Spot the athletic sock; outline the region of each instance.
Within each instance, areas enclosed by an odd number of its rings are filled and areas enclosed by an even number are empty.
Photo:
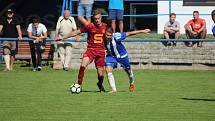
[[[86,68],[82,66],[81,66],[79,70],[78,79],[78,84],[81,85],[82,85],[83,81],[83,79],[85,71]]]
[[[4,58],[6,66],[7,69],[10,70],[10,55],[4,55]]]
[[[126,70],[127,74],[129,78],[129,82],[130,84],[134,84],[134,75],[132,69],[130,74],[129,75],[128,70]]]
[[[103,84],[104,76],[98,76],[98,82],[99,84]]]
[[[112,73],[108,73],[108,80],[110,85],[112,89],[112,90],[116,91],[116,88],[115,81],[114,77]]]

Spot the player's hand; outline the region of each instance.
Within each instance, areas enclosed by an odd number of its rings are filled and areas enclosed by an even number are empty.
[[[40,38],[36,38],[35,43],[39,43],[40,42]]]
[[[22,40],[23,39],[20,35],[18,38],[18,40]]]
[[[63,38],[61,37],[57,37],[56,36],[55,41],[63,41]]]
[[[80,36],[76,36],[75,39],[77,42],[80,42]]]
[[[195,36],[199,35],[198,34],[197,32],[193,31],[192,30],[192,34]]]
[[[152,30],[148,29],[144,29],[143,31],[142,29],[142,33],[148,33]]]

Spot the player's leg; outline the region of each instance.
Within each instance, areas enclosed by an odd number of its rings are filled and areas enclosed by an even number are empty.
[[[129,82],[130,86],[129,88],[132,93],[134,90],[134,76],[133,72],[131,68],[127,68],[125,69],[124,69],[127,74],[129,78]]]
[[[105,92],[105,90],[103,86],[103,82],[104,78],[103,72],[105,64],[105,51],[101,50],[103,51],[93,51],[93,52],[95,56],[94,60],[96,68],[97,68],[98,80],[97,86],[98,86],[100,92]]]
[[[106,66],[106,71],[108,80],[111,87],[111,89],[110,93],[114,93],[117,92],[115,81],[114,76],[112,73],[113,68],[110,66]]]
[[[79,70],[78,79],[78,84],[82,86],[83,84],[83,80],[86,69],[89,64],[93,61],[94,57],[92,53],[92,50],[88,50],[88,48],[83,55],[83,57],[81,65]]]
[[[104,75],[103,74],[104,67],[97,67],[98,80],[97,85],[99,89],[100,92],[105,92],[105,90],[103,86]]]
[[[124,69],[127,74],[129,78],[129,84],[130,84],[129,88],[131,92],[134,91],[134,75],[130,65],[129,58],[127,57],[119,59],[118,60],[118,61]]]
[[[78,79],[78,84],[82,86],[83,82],[84,75],[87,67],[90,62],[90,58],[86,56],[84,57],[83,57],[81,65],[79,70]]]
[[[115,58],[111,56],[106,56],[105,63],[106,68],[106,72],[109,83],[111,87],[111,89],[110,93],[118,92],[117,91],[115,81],[113,73],[112,74],[113,69],[117,67],[117,62],[116,58]]]

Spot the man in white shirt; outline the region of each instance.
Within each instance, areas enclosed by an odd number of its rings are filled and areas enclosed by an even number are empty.
[[[45,40],[47,37],[47,28],[41,23],[40,23],[39,19],[35,18],[31,24],[30,23],[27,30],[28,34],[28,37],[34,39],[34,41],[29,42],[31,51],[31,54],[33,66],[33,71],[41,71],[42,67],[41,69],[41,53],[42,53],[44,49],[44,45],[43,44]]]
[[[74,18],[70,16],[70,12],[69,10],[65,10],[64,12],[64,16],[59,17],[56,28],[55,37],[56,38],[62,37],[67,34],[68,34],[73,31],[77,30],[76,22],[75,22]],[[60,56],[63,67],[64,70],[67,71],[68,71],[68,70],[70,66],[72,51],[72,43],[70,42],[56,41],[58,45],[58,52]],[[77,36],[76,39],[79,39]]]
[[[175,13],[171,13],[169,17],[169,21],[167,21],[164,27],[164,38],[167,39],[178,39],[180,34],[180,26],[179,22],[174,19],[176,19],[176,15]],[[171,45],[171,42],[168,42],[167,45],[169,46],[174,45],[172,46],[176,46],[176,42],[173,42]]]

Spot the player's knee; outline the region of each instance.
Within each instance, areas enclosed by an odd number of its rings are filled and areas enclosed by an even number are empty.
[[[106,71],[107,75],[108,73],[112,73],[112,68],[108,68],[107,66]]]

